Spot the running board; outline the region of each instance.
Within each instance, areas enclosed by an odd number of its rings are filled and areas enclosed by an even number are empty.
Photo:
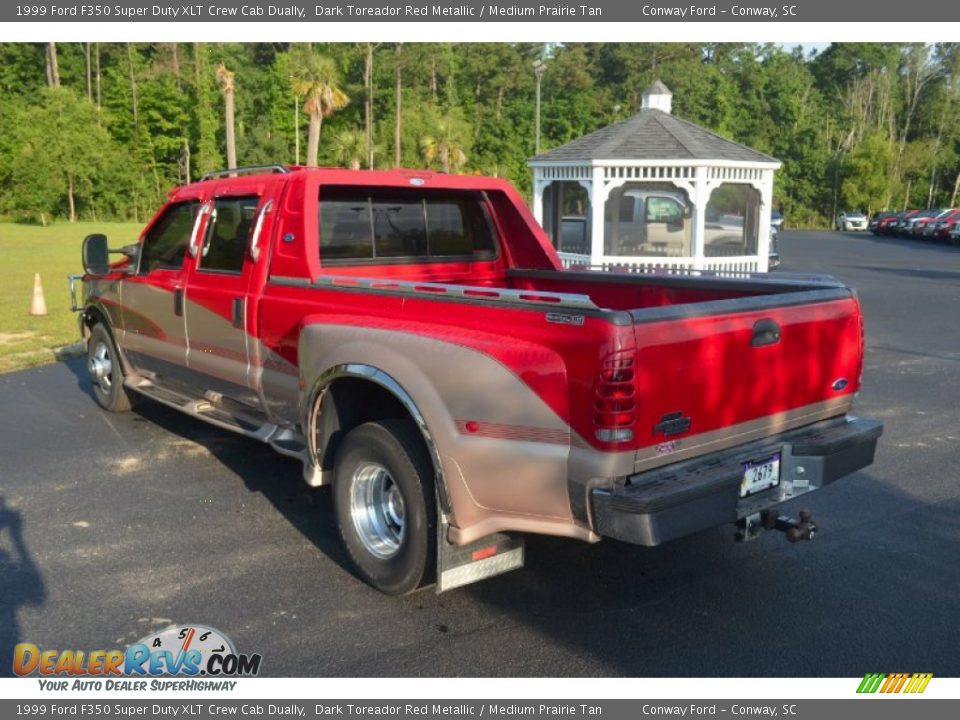
[[[306,442],[302,435],[292,428],[284,427],[257,417],[240,412],[231,411],[210,400],[193,398],[174,391],[156,386],[149,379],[132,377],[125,382],[125,386],[155,401],[213,425],[266,443],[279,453],[300,460],[304,468],[304,479],[312,486],[323,484],[323,476],[313,468]]]
[[[448,522],[438,507],[437,570],[436,594],[438,594],[523,567],[525,558],[525,549],[523,537],[517,534],[495,533],[463,546],[454,545],[448,541]]]

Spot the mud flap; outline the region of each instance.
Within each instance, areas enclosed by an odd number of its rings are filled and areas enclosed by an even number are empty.
[[[495,533],[463,546],[452,545],[447,539],[449,526],[446,515],[438,506],[437,539],[437,577],[436,590],[437,594],[520,568],[524,565],[524,544],[523,537],[517,534]]]

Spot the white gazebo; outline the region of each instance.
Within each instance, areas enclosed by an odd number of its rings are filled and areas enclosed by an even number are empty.
[[[564,265],[620,266],[675,271],[706,270],[737,272],[767,271],[773,176],[781,164],[778,160],[725,138],[671,114],[672,93],[658,80],[644,92],[641,112],[528,160],[534,174],[533,212],[556,246]]]

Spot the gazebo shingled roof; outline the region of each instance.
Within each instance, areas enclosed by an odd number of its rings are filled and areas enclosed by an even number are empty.
[[[634,115],[534,157],[530,161],[574,161],[611,159],[634,160],[675,160],[679,159],[769,163],[777,163],[776,159],[738,143],[726,139],[695,124],[658,109],[644,108]]]

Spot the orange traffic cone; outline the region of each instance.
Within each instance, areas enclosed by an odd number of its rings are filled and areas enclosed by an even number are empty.
[[[41,282],[40,273],[35,273],[33,295],[30,310],[30,314],[36,316],[43,316],[47,315],[47,306],[45,300]]]

